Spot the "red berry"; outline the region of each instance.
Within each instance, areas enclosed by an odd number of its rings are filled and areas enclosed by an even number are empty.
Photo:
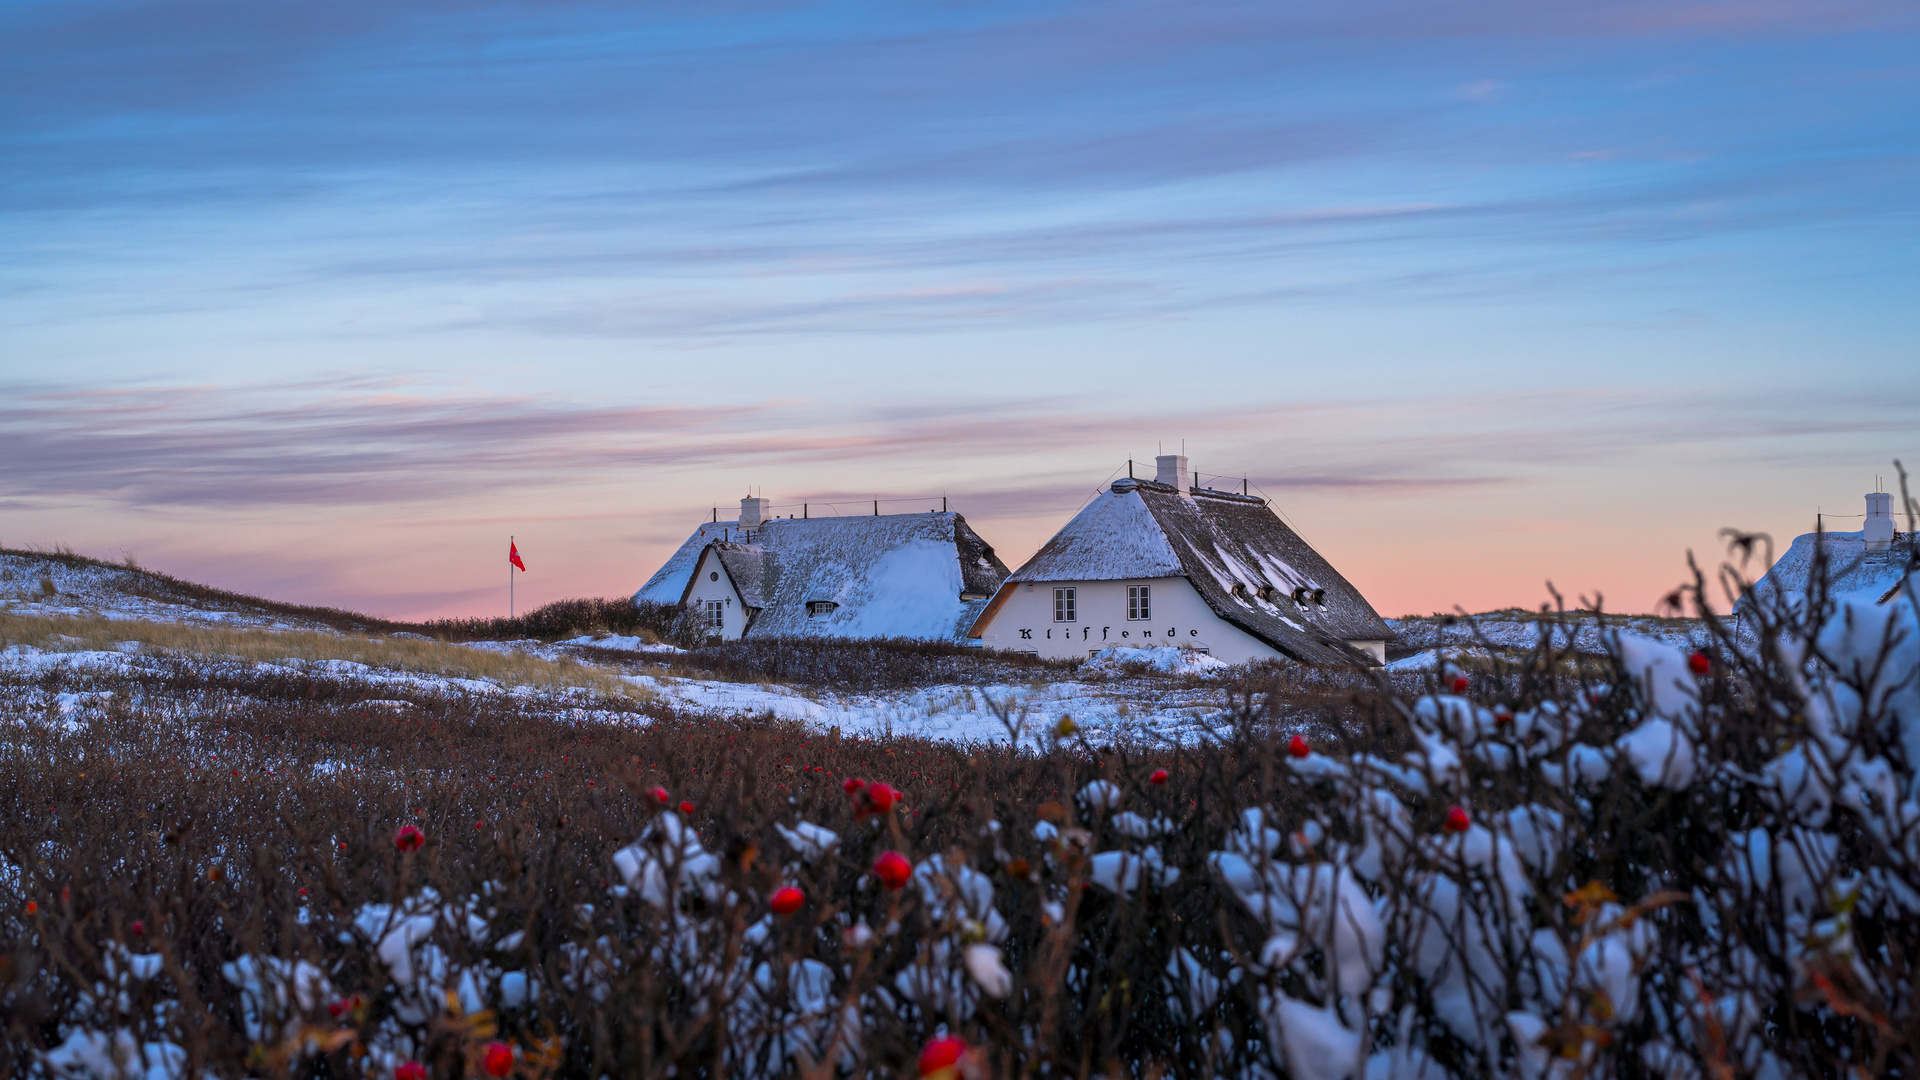
[[[129,927],[131,933],[136,936],[144,936],[144,923],[140,920],[135,920]]]
[[[394,841],[396,848],[403,852],[415,852],[423,846],[425,838],[421,830],[414,826],[408,824],[397,831]]]
[[[1467,811],[1463,807],[1453,806],[1447,812],[1444,827],[1446,831],[1458,833],[1467,831],[1471,825],[1471,820]]]
[[[29,900],[25,907],[26,914],[33,915],[38,912],[38,905],[36,901]]]
[[[1303,759],[1311,755],[1311,750],[1308,743],[1303,737],[1296,735],[1291,738],[1288,747],[1289,754],[1296,759]]]
[[[417,1061],[406,1061],[395,1068],[394,1075],[395,1080],[425,1080],[428,1074],[424,1065]]]
[[[1513,714],[1511,710],[1503,705],[1494,709],[1493,714],[1493,718],[1496,724],[1503,726],[1513,723]]]
[[[790,915],[804,905],[805,895],[800,889],[792,887],[784,887],[775,891],[770,898],[769,906],[774,913],[780,915]]]
[[[1168,780],[1168,772],[1164,769],[1158,769],[1153,772],[1148,779],[1148,782],[1155,785],[1164,785]]]
[[[686,814],[691,814],[695,808],[690,801],[682,801],[678,808],[681,813]]]
[[[864,786],[865,782],[858,778],[852,778],[850,777],[843,782],[842,786],[844,791],[850,795],[858,791]]]
[[[867,787],[865,794],[867,809],[874,813],[887,813],[899,800],[899,793],[888,784],[880,782],[875,782]]]
[[[1696,651],[1690,654],[1687,661],[1689,669],[1695,676],[1705,676],[1711,672],[1711,660],[1704,652]]]
[[[648,790],[647,795],[656,805],[665,806],[669,803],[670,799],[669,794],[665,788],[656,786]]]
[[[1463,693],[1468,689],[1469,683],[1467,679],[1463,676],[1455,676],[1451,682],[1451,687],[1454,693]]]
[[[908,859],[898,852],[889,850],[878,856],[873,864],[873,871],[882,884],[890,890],[897,890],[906,884],[912,872],[912,865]]]
[[[513,1052],[507,1045],[495,1042],[486,1046],[483,1059],[485,1071],[491,1076],[498,1078],[506,1077],[513,1067]]]
[[[965,1042],[959,1038],[950,1036],[930,1041],[925,1047],[919,1059],[919,1071],[921,1076],[930,1080],[937,1077],[943,1080],[957,1075],[959,1063],[967,1050]]]

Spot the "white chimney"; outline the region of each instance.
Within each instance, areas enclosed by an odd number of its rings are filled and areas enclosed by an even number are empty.
[[[1865,496],[1867,509],[1863,527],[1863,537],[1868,551],[1889,549],[1894,534],[1894,522],[1891,511],[1891,493],[1872,493]]]
[[[746,533],[756,529],[766,521],[770,501],[766,498],[744,497],[740,502],[739,526]]]
[[[1183,496],[1188,494],[1188,458],[1184,455],[1161,455],[1156,457],[1156,482],[1177,488]]]

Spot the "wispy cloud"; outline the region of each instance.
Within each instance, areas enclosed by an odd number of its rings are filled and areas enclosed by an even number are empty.
[[[0,476],[0,497],[20,500],[107,499],[138,507],[368,506],[400,503],[429,515],[474,493],[586,485],[660,469],[703,468],[739,474],[776,464],[832,477],[861,462],[911,463],[935,485],[967,475],[967,493],[1010,515],[1050,506],[1095,481],[1045,465],[1080,459],[981,450],[983,446],[1018,447],[1041,424],[1053,441],[1124,446],[1132,433],[1205,431],[1211,457],[1196,454],[1195,467],[1230,484],[1239,463],[1262,490],[1371,493],[1495,487],[1526,482],[1541,470],[1683,444],[1751,445],[1758,442],[1909,431],[1920,388],[1906,388],[1864,413],[1848,395],[1802,396],[1789,407],[1763,396],[1702,389],[1620,389],[1460,395],[1447,399],[1327,401],[1264,407],[1250,402],[1226,415],[1178,410],[1091,413],[1047,397],[1000,403],[989,415],[973,400],[884,411],[773,399],[723,406],[598,405],[550,397],[409,394],[342,381],[319,387],[263,387],[242,391],[189,387],[13,392],[0,407],[0,456],[16,464]],[[784,501],[848,502],[928,493],[928,487],[905,491],[819,484],[781,495]],[[978,465],[995,460],[1009,462],[983,481]]]

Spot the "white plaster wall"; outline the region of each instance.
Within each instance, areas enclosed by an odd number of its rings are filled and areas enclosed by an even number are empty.
[[[1281,655],[1263,642],[1218,618],[1185,578],[1158,578],[1141,580],[1015,583],[1011,594],[982,629],[981,641],[985,648],[1035,652],[1049,658],[1083,657],[1102,647],[1120,645],[1183,645],[1207,650],[1211,655],[1230,663]],[[1142,622],[1126,620],[1128,585],[1151,585],[1151,621]],[[1053,623],[1053,588],[1075,587],[1077,618],[1073,623]]]
[[[722,568],[716,554],[710,550],[704,553],[695,571],[687,602],[688,608],[703,612],[706,600],[720,600],[725,603],[724,626],[720,636],[723,640],[737,640],[743,636],[746,625],[746,611],[729,577]],[[713,580],[716,573],[719,580]]]

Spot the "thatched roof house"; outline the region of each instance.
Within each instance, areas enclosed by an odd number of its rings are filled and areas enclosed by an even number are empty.
[[[1155,481],[1129,479],[1113,482],[1005,582],[970,633],[986,646],[1066,657],[1116,645],[1177,645],[1202,649],[1233,663],[1267,656],[1318,664],[1380,663],[1392,631],[1363,596],[1259,497],[1190,486],[1184,456],[1165,455]]]
[[[680,604],[701,612],[710,633],[723,638],[786,636],[808,637],[957,639],[969,629],[1007,574],[1007,568],[959,514],[950,512],[809,518],[767,518],[765,499],[744,499],[738,521],[704,523],[636,593],[635,600]]]

